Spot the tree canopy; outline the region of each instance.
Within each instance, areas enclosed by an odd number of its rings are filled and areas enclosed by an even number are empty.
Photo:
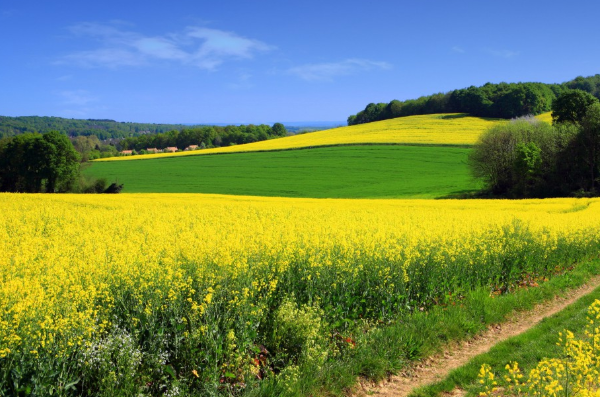
[[[522,198],[527,197],[594,196],[600,194],[600,102],[596,101],[587,107],[585,113],[578,122],[566,121],[551,125],[532,118],[517,119],[507,123],[500,124],[485,132],[476,144],[470,157],[470,165],[475,176],[483,179],[487,192],[495,196]]]
[[[203,147],[211,147],[228,146],[234,144],[242,144],[265,140],[278,137],[285,136],[288,132],[281,123],[275,123],[272,127],[263,124],[259,125],[222,126],[210,126],[187,128],[180,131],[174,130],[164,133],[143,135],[136,137],[125,138],[117,144],[123,149],[129,149],[138,151],[142,151],[148,148],[164,148],[170,146],[176,147],[181,150],[191,145],[200,145]]]
[[[589,93],[578,89],[574,89],[563,93],[557,97],[552,106],[552,115],[553,123],[561,123],[568,122],[578,124],[580,124],[585,116],[589,107],[593,104],[599,102],[598,99]]]
[[[42,192],[65,192],[72,189],[79,172],[79,156],[67,136],[55,131],[42,135],[29,133],[16,136],[12,138],[6,138],[0,141],[0,191],[37,193]]]
[[[535,115],[545,112],[550,111],[553,101],[564,92],[574,89],[582,90],[600,99],[600,74],[585,78],[580,76],[571,81],[561,84],[527,83],[502,83],[496,84],[488,83],[479,87],[474,86],[403,101],[393,100],[388,103],[370,103],[361,111],[347,118],[348,126],[399,117],[415,115],[438,113],[468,113],[474,116],[509,119],[531,114]]]

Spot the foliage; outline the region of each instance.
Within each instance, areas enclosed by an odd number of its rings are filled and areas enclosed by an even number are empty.
[[[587,92],[600,99],[600,74],[597,74],[593,76],[585,77],[579,76],[572,80],[563,84],[566,88],[579,90]]]
[[[66,136],[54,131],[42,135],[38,134],[25,134],[4,140],[0,146],[0,191],[37,193],[42,192],[64,192],[72,190],[79,171],[79,156]]]
[[[599,102],[597,98],[586,92],[579,90],[570,90],[557,97],[552,106],[552,115],[553,123],[571,123],[580,124],[586,114],[588,107],[595,103]]]
[[[522,196],[533,196],[548,195],[552,193],[546,183],[548,174],[554,171],[558,152],[568,144],[570,137],[566,134],[560,133],[550,125],[532,118],[516,119],[508,123],[496,126],[483,133],[470,156],[470,164],[475,176],[482,179],[485,183],[487,189],[497,195]]]
[[[486,200],[458,201],[322,200],[186,195],[140,195],[110,196],[78,195],[47,196],[0,194],[0,305],[0,394],[13,395],[20,393],[71,395],[99,395],[118,374],[136,374],[113,384],[112,395],[159,395],[179,391],[183,395],[240,394],[265,380],[288,385],[307,371],[302,362],[321,363],[326,352],[325,364],[351,355],[360,335],[378,335],[379,326],[440,304],[461,304],[461,297],[478,288],[485,293],[516,288],[526,275],[543,278],[570,267],[573,262],[597,255],[600,243],[596,229],[600,216],[600,201],[592,199],[565,199],[513,202]],[[405,339],[407,357],[419,351],[413,342]],[[412,336],[427,331],[415,325]]]
[[[76,151],[80,154],[82,162],[86,162],[94,159],[117,156],[118,152],[114,144],[107,144],[100,141],[94,134],[89,136],[78,136],[70,139]]]
[[[162,133],[173,130],[180,130],[186,128],[184,125],[172,124],[161,124],[118,122],[113,120],[99,119],[68,119],[57,117],[46,117],[32,116],[16,117],[0,116],[0,137],[9,137],[25,133],[45,133],[51,131],[58,131],[70,137],[87,136],[96,136],[99,140],[104,140],[148,134]]]
[[[591,193],[597,194],[598,177],[600,168],[600,103],[597,101],[586,108],[586,112],[581,121],[581,128],[580,133],[583,151],[583,161],[589,173],[589,185],[587,187]]]
[[[280,123],[275,123],[272,128],[266,125],[246,125],[234,126],[232,125],[223,127],[217,126],[198,127],[182,129],[181,131],[175,130],[159,134],[150,134],[126,138],[118,143],[122,149],[132,149],[139,152],[148,148],[154,148],[177,147],[180,151],[191,145],[201,145],[207,148],[236,145],[268,140],[268,139],[286,136],[287,132],[284,126]]]
[[[530,114],[536,115],[549,111],[551,104],[555,97],[555,91],[561,91],[553,86],[539,83],[527,83],[509,84],[505,83],[495,84],[488,83],[481,87],[473,86],[463,89],[421,97],[415,100],[398,101],[394,100],[389,103],[370,104],[362,111],[348,118],[348,125],[360,124],[400,117],[438,113],[467,113],[473,116],[497,118],[512,118]]]
[[[492,128],[481,136],[470,157],[470,164],[475,176],[483,180],[487,190],[493,194],[508,197],[538,197],[596,195],[600,168],[600,103],[591,106],[579,125],[572,123],[561,123],[552,125],[533,119],[519,119]]]
[[[573,89],[580,89],[600,99],[600,75],[596,75],[585,78],[580,76],[573,80],[562,84],[524,83],[502,83],[496,84],[488,83],[480,87],[471,86],[467,88],[454,90],[447,93],[440,93],[404,101],[393,100],[387,104],[383,103],[376,104],[371,103],[363,110],[354,115],[348,116],[348,126],[393,118],[438,113],[467,113],[473,116],[501,118],[510,119],[531,114],[535,115],[549,111],[554,100],[564,92]]]
[[[254,142],[287,135],[287,131],[284,125],[276,122],[272,127],[266,125],[214,126],[197,126],[191,127],[175,124],[123,123],[110,120],[88,120],[66,119],[55,117],[12,117],[0,116],[0,137],[11,137],[26,133],[46,133],[50,131],[57,131],[70,137],[74,146],[84,161],[113,156],[117,155],[118,150],[134,149],[139,152],[148,148],[157,148],[162,149],[169,146],[175,146],[182,150],[190,145],[203,145],[203,147],[217,147]]]

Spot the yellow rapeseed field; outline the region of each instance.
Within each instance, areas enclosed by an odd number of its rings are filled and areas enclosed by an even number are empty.
[[[403,144],[470,145],[474,143],[482,132],[503,120],[487,119],[460,114],[434,114],[428,115],[412,116],[332,129],[241,145],[202,150],[200,151],[157,154],[138,156],[129,156],[95,160],[104,161],[158,158],[162,157],[241,152],[280,150],[321,146],[349,144],[380,144],[384,143]]]
[[[101,370],[109,388],[115,365],[128,365],[132,373],[145,373],[140,368],[157,368],[168,363],[206,377],[221,373],[220,364],[243,368],[250,347],[268,343],[264,336],[274,320],[270,314],[286,301],[284,313],[319,328],[349,320],[379,321],[397,317],[399,313],[453,291],[487,285],[496,288],[526,274],[544,274],[597,254],[600,244],[600,199],[426,201],[422,200],[369,200],[293,199],[184,194],[46,195],[0,194],[0,364],[0,388],[29,379],[27,374],[88,374],[91,383]]]
[[[348,126],[247,144],[188,152],[150,154],[146,155],[117,157],[100,159],[94,161],[107,161],[145,159],[180,156],[260,151],[268,151],[336,145],[359,144],[409,144],[432,145],[471,145],[475,143],[482,132],[499,123],[506,122],[505,120],[471,117],[464,114],[432,114],[428,115],[411,116],[352,126]],[[551,122],[550,113],[545,113],[536,117],[543,121]]]

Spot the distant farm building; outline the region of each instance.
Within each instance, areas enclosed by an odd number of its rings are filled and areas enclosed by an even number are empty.
[[[164,150],[164,152],[177,152],[178,150],[178,148],[176,147],[166,147]]]
[[[191,151],[196,150],[198,149],[198,145],[189,145],[188,147],[183,150],[187,151]]]
[[[148,148],[145,150],[149,153],[160,153],[163,151],[156,148]]]
[[[133,150],[123,150],[119,153],[122,155],[131,155],[133,154]]]

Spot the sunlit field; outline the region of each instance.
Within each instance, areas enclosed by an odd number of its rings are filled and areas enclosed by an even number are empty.
[[[539,115],[535,117],[540,120],[551,124],[552,122],[552,113],[550,112],[547,112]]]
[[[1,194],[0,203],[0,395],[16,395],[18,390],[29,390],[37,395],[94,393],[100,395],[159,395],[179,391],[225,393],[269,375],[291,380],[300,365],[318,366],[338,358],[349,345],[347,335],[359,326],[369,329],[435,303],[444,297],[487,285],[492,290],[508,288],[526,275],[544,276],[596,255],[600,247],[600,199],[505,200],[345,200],[293,199],[174,194],[68,195],[33,195]]]
[[[434,114],[428,115],[412,116],[332,129],[241,145],[202,150],[200,151],[157,154],[138,156],[129,156],[95,160],[104,161],[141,159],[206,154],[280,150],[335,145],[387,143],[392,144],[449,145],[472,145],[483,131],[504,120],[487,119],[469,116],[464,114]]]
[[[123,192],[132,193],[203,193],[269,196],[327,198],[437,198],[454,196],[479,189],[480,185],[472,176],[467,165],[470,149],[461,147],[438,147],[365,145],[355,146],[319,147],[313,149],[286,151],[252,152],[205,156],[194,156],[122,162],[95,162],[85,169],[85,174],[94,178],[105,178],[110,182],[117,181],[125,186]]]

